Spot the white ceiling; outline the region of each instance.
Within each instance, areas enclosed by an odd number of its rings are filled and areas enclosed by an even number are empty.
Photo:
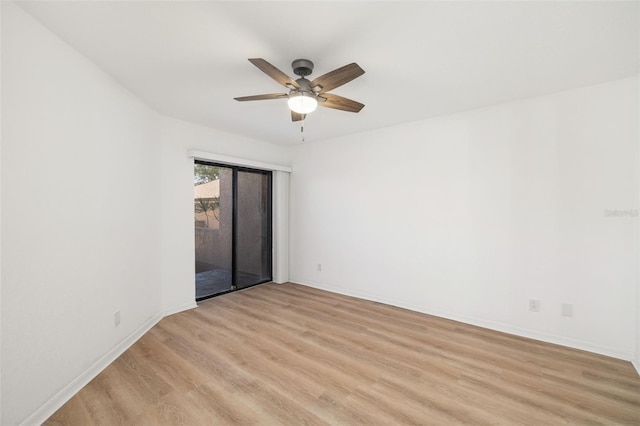
[[[639,67],[639,2],[486,2],[482,1],[462,2],[211,2],[207,1],[115,2],[44,2],[20,2],[21,7],[114,77],[118,81],[161,114],[273,143],[300,144],[299,124],[292,124],[285,100],[236,103],[233,97],[286,91],[246,60],[251,57],[262,57],[291,76],[290,62],[297,58],[311,58],[316,67],[310,79],[348,63],[357,62],[367,74],[331,92],[367,104],[359,114],[321,108],[306,118],[305,135],[308,141],[327,138],[607,81],[637,74]]]

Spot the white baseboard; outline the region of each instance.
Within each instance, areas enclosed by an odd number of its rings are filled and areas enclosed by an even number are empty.
[[[633,354],[622,351],[596,345],[592,343],[519,327],[504,323],[476,318],[466,317],[442,311],[425,306],[416,305],[402,300],[393,299],[382,296],[335,286],[322,284],[309,280],[301,280],[292,278],[291,282],[319,289],[391,305],[468,324],[506,333],[541,341],[586,351],[619,359],[629,361],[633,359]]]
[[[640,362],[639,362],[636,360],[632,360],[631,362],[639,376],[640,376]]]
[[[196,301],[192,301],[169,309],[155,315],[148,320],[101,357],[79,376],[62,389],[25,420],[21,424],[21,426],[40,425],[45,421],[102,371],[120,356],[164,317],[170,315],[197,307]]]
[[[195,301],[191,301],[166,310],[163,313],[163,317],[164,317],[178,313],[184,311],[192,309],[197,307],[197,303]]]

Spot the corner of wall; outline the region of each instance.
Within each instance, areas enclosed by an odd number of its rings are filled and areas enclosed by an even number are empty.
[[[162,315],[162,317],[166,317],[175,314],[188,310],[193,309],[198,307],[197,303],[194,301],[186,303],[176,306],[168,309],[165,309]]]

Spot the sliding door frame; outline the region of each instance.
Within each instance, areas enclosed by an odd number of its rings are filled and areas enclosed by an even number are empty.
[[[273,281],[273,172],[270,170],[256,169],[248,167],[222,163],[211,161],[198,159],[194,159],[194,164],[200,164],[215,167],[220,167],[232,170],[232,215],[231,270],[232,281],[230,290],[225,291],[202,297],[196,299],[196,301],[201,301],[213,297],[233,292],[238,290],[237,281],[237,258],[239,254],[237,245],[238,237],[237,221],[238,215],[238,172],[253,173],[267,176],[267,201],[266,212],[268,225],[264,231],[269,241],[268,260],[267,264],[268,266],[269,278],[241,288],[244,289],[268,282]]]
[[[185,156],[190,159],[192,171],[194,161],[199,161],[229,165],[234,165],[272,172],[272,220],[273,224],[272,239],[273,250],[272,255],[272,274],[273,282],[277,284],[289,282],[289,198],[290,176],[293,171],[292,167],[287,165],[254,160],[196,149],[188,149]],[[190,181],[185,180],[185,190]]]

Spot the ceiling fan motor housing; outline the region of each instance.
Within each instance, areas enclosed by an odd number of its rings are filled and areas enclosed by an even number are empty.
[[[295,59],[291,65],[293,69],[294,74],[303,77],[310,75],[312,73],[314,66],[313,62],[307,59]]]

